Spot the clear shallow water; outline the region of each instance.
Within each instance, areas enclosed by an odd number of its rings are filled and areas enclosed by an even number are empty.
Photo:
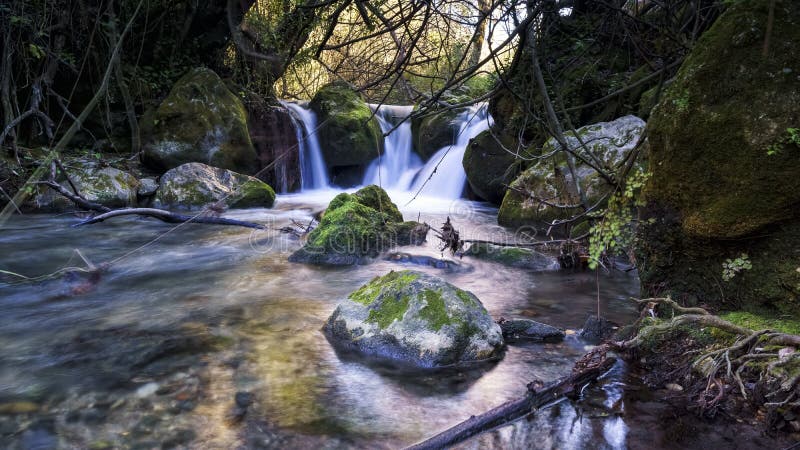
[[[12,218],[0,231],[0,268],[31,276],[51,272],[68,265],[83,266],[75,248],[96,265],[122,257],[95,282],[80,274],[32,284],[0,284],[0,406],[23,401],[35,404],[37,413],[0,415],[0,445],[23,448],[37,439],[71,448],[83,448],[101,441],[122,448],[145,447],[169,439],[191,448],[280,447],[337,447],[392,448],[410,444],[522,394],[532,379],[549,380],[568,374],[574,360],[585,352],[584,344],[572,335],[563,343],[512,345],[501,362],[442,372],[413,372],[335,352],[319,329],[340,300],[368,280],[392,270],[408,268],[432,273],[476,294],[494,317],[525,317],[576,330],[596,307],[595,274],[579,272],[532,273],[465,257],[452,270],[381,260],[367,266],[328,268],[291,264],[286,259],[301,243],[277,232],[195,225],[173,227],[150,220],[126,218],[77,229],[69,227],[77,220],[70,216],[29,215]],[[532,422],[521,421],[465,443],[463,448],[623,448],[628,432],[624,414],[583,419],[566,403],[547,410]],[[420,219],[436,226],[450,216],[464,238],[515,238],[495,223],[496,210],[473,202],[418,199],[405,206],[412,194],[389,193],[408,219]],[[275,208],[228,211],[226,216],[269,223],[277,229],[294,219],[305,224],[333,198],[333,191],[280,196]],[[629,297],[638,293],[636,276],[614,273],[601,275],[601,307],[608,318],[624,323],[636,315]],[[231,419],[236,391],[254,393],[255,400],[243,419]],[[597,394],[620,411],[619,375]],[[397,251],[441,258],[432,234],[428,246],[402,248]],[[138,251],[132,251],[160,236],[159,240]]]

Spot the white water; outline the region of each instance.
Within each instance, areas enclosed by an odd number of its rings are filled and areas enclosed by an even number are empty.
[[[294,124],[299,147],[299,158],[301,169],[301,190],[318,189],[327,189],[330,185],[327,170],[317,134],[317,121],[316,114],[312,111],[292,102],[280,102],[292,112],[291,116]]]
[[[455,120],[460,124],[452,144],[441,148],[424,164],[413,148],[411,125],[408,119],[398,126],[399,122],[412,113],[413,106],[382,105],[377,109],[376,117],[383,133],[391,132],[385,138],[383,155],[370,163],[362,181],[362,185],[377,184],[388,190],[403,194],[409,201],[416,196],[449,200],[461,199],[466,183],[466,176],[462,164],[463,155],[471,139],[490,127],[493,122],[485,102],[466,109]],[[332,189],[329,180],[319,141],[316,135],[317,119],[314,112],[295,103],[283,102],[293,113],[297,136],[300,143],[301,185],[302,191]]]
[[[488,112],[488,104],[482,103],[473,106],[460,114],[456,119],[460,124],[455,143],[440,149],[431,157],[419,172],[411,189],[425,195],[453,199],[460,198],[465,187],[466,181],[466,175],[463,169],[462,159],[470,140],[490,127],[493,121]]]
[[[388,189],[406,191],[410,189],[416,175],[423,164],[421,159],[413,150],[411,126],[410,120],[405,120],[397,127],[397,123],[409,116],[413,110],[413,106],[382,105],[377,110],[376,116],[379,122],[381,130],[384,134],[392,130],[385,138],[383,155],[372,162],[367,169],[363,181],[364,185],[376,184]],[[370,105],[374,109],[377,105]]]

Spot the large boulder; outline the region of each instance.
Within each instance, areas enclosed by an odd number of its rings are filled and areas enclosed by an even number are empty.
[[[325,211],[319,224],[308,236],[305,245],[290,256],[289,261],[304,263],[335,265],[344,265],[365,264],[383,252],[395,246],[417,244],[424,240],[424,235],[420,237],[419,224],[412,221],[404,222],[401,214],[384,190],[372,184],[352,194],[342,193],[333,199]]]
[[[426,161],[443,147],[454,144],[460,125],[457,117],[466,110],[462,108],[460,109],[453,109],[429,113],[421,117],[412,119],[411,123],[413,146],[416,151],[423,160]]]
[[[135,206],[137,199],[137,191],[140,185],[139,180],[131,174],[116,168],[105,165],[98,161],[84,160],[71,160],[64,163],[70,178],[79,192],[86,200],[112,208]],[[72,202],[49,188],[40,186],[34,198],[35,207],[42,209],[62,210],[74,206]],[[64,187],[72,193],[72,187],[65,178],[60,177],[58,181]]]
[[[688,302],[699,301],[725,308],[770,306],[794,315],[800,313],[800,192],[797,185],[800,178],[800,136],[796,130],[800,121],[800,10],[792,0],[776,0],[774,16],[769,13],[770,2],[747,0],[734,2],[699,40],[653,111],[648,128],[649,148],[648,162],[652,174],[643,190],[647,204],[639,229],[638,248],[643,292],[673,295]],[[768,23],[773,23],[767,56],[763,55]],[[729,273],[722,272],[728,262]]]
[[[251,139],[257,154],[258,162],[259,178],[271,185],[280,192],[291,192],[301,189],[301,173],[299,145],[291,114],[287,108],[282,105],[273,105],[267,104],[262,100],[255,98],[248,105],[249,130]]]
[[[384,139],[378,122],[369,106],[353,88],[345,82],[338,81],[322,87],[308,105],[317,115],[319,127],[317,132],[322,146],[323,155],[327,166],[332,169],[335,183],[339,172],[346,173],[354,171],[361,172],[382,151]]]
[[[246,208],[251,207],[271,207],[275,199],[274,190],[267,184],[253,177],[228,170],[199,163],[188,163],[170,170],[161,176],[153,205],[160,208],[183,209],[190,209],[199,208],[212,203],[221,203],[226,207]]]
[[[516,178],[520,171],[519,166],[514,164],[517,158],[514,152],[517,150],[517,142],[508,136],[499,133],[495,130],[486,130],[471,140],[464,153],[462,163],[470,186],[473,192],[486,201],[499,205],[502,201],[508,184]]]
[[[431,368],[497,358],[501,353],[504,343],[500,328],[492,319],[477,297],[434,276],[412,271],[400,271],[377,277],[353,293],[337,307],[324,326],[324,331],[334,345],[358,351],[367,355],[395,360],[416,366]]]
[[[510,186],[503,199],[498,216],[498,223],[507,226],[547,226],[555,220],[568,219],[582,209],[568,206],[580,204],[580,199],[572,181],[572,176],[563,153],[559,151],[555,156],[540,160],[523,172]],[[569,132],[565,134],[566,142],[570,149],[580,149],[583,143],[605,170],[613,173],[638,142],[646,125],[644,121],[634,116],[625,116],[610,122],[604,122],[586,126],[578,129],[577,133]],[[578,183],[585,194],[589,203],[594,204],[610,191],[611,187],[594,169],[578,160],[576,164],[576,172]],[[550,138],[542,149],[542,154],[549,154],[559,147],[555,138]]]
[[[143,163],[157,170],[167,170],[189,162],[199,162],[243,173],[255,173],[258,169],[256,153],[249,135],[246,110],[241,100],[228,89],[216,73],[206,68],[197,68],[188,73],[176,82],[169,94],[154,112],[145,115],[142,121]]]

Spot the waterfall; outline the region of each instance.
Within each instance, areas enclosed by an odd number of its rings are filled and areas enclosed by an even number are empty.
[[[413,151],[411,125],[410,119],[397,126],[399,122],[409,116],[413,110],[413,106],[375,105],[370,105],[373,109],[377,108],[376,117],[384,134],[392,130],[385,138],[383,155],[372,162],[367,169],[363,181],[364,185],[374,184],[382,186],[387,189],[406,191],[410,189],[415,176],[423,164],[418,155]]]
[[[456,119],[460,124],[454,144],[442,148],[433,155],[419,172],[411,188],[415,193],[421,189],[420,193],[427,196],[454,199],[460,198],[466,184],[466,176],[462,163],[464,153],[471,139],[489,128],[493,122],[486,103],[482,103],[473,106],[461,113]]]
[[[312,110],[304,108],[297,103],[282,101],[283,105],[291,111],[290,115],[294,124],[299,146],[299,161],[301,168],[301,190],[316,189],[324,189],[329,187],[329,181],[326,167],[317,135],[317,120],[316,115]]]

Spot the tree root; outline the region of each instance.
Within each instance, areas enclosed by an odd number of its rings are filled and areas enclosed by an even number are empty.
[[[762,404],[768,408],[785,407],[800,394],[797,387],[800,383],[800,354],[791,349],[788,354],[764,349],[768,346],[780,346],[797,347],[800,343],[800,336],[768,330],[753,330],[734,324],[697,307],[687,308],[668,298],[652,298],[633,301],[644,306],[638,323],[642,322],[649,316],[655,318],[657,305],[668,306],[674,316],[663,322],[641,326],[637,334],[629,340],[613,343],[614,348],[630,351],[641,347],[665,334],[683,329],[698,329],[711,327],[737,337],[733,343],[719,348],[715,345],[708,347],[694,358],[690,366],[694,372],[701,374],[707,380],[697,403],[704,412],[712,412],[720,406],[729,390],[725,384],[732,384],[744,400],[754,400],[747,387],[760,383],[770,392],[766,397],[776,399]]]

